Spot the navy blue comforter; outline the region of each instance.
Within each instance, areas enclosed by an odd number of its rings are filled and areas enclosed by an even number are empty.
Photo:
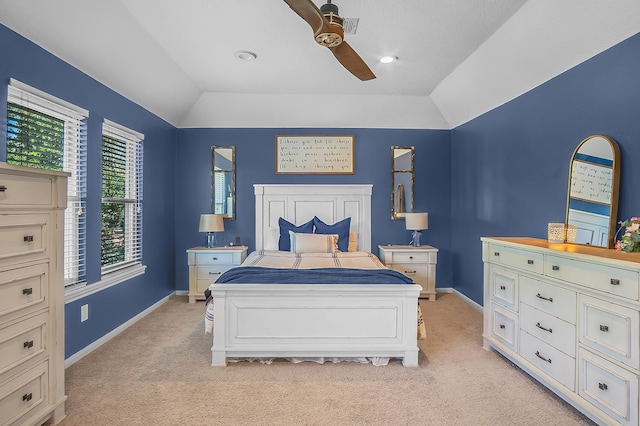
[[[289,284],[413,284],[412,279],[396,271],[388,269],[371,270],[365,269],[333,268],[296,269],[280,268],[272,268],[245,266],[241,266],[227,270],[217,279],[215,283],[224,283]]]

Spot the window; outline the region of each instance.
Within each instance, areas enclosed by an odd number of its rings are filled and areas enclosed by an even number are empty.
[[[103,275],[132,266],[140,265],[142,256],[142,199],[143,135],[106,120],[103,125],[102,146],[102,208],[101,221],[102,225],[101,242],[101,263]]]
[[[86,183],[86,148],[87,144],[86,125],[87,111],[52,96],[18,81],[11,79],[8,89],[6,159],[7,163],[30,167],[69,172],[71,176],[68,180],[68,207],[65,212],[64,257],[64,276],[65,286],[86,282],[86,238],[85,217]]]

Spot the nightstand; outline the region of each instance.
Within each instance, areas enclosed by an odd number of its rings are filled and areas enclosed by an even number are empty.
[[[246,258],[247,254],[247,246],[230,246],[228,247],[215,247],[211,248],[201,247],[195,247],[187,250],[189,270],[189,303],[195,303],[195,299],[204,299],[204,291],[225,271],[235,266],[239,266]]]
[[[405,245],[379,245],[379,256],[381,261],[388,267],[404,274],[413,279],[415,283],[420,284],[423,289],[420,294],[420,298],[427,298],[431,301],[436,301],[436,269],[438,249],[427,245],[416,247]]]

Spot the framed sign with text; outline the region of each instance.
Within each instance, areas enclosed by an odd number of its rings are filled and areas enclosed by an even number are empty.
[[[276,137],[276,174],[354,174],[354,135],[283,135]]]

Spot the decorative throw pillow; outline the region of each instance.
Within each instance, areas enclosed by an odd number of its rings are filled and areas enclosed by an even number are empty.
[[[349,239],[348,250],[349,252],[353,252],[358,251],[359,236],[357,232],[351,231],[349,235]]]
[[[332,253],[338,251],[337,245],[338,235],[334,234],[310,234],[296,233],[292,231],[289,231],[291,242],[291,252],[298,253]]]
[[[351,218],[348,217],[332,225],[328,225],[315,216],[314,215],[313,221],[315,228],[315,234],[336,234],[339,236],[338,241],[338,249],[343,252],[348,252],[349,241],[350,225]]]
[[[289,230],[297,233],[305,233],[309,234],[313,233],[314,222],[313,218],[308,222],[298,226],[295,225],[282,218],[279,218],[278,225],[279,223],[280,233],[278,246],[278,250],[283,251],[290,251],[290,239]]]

